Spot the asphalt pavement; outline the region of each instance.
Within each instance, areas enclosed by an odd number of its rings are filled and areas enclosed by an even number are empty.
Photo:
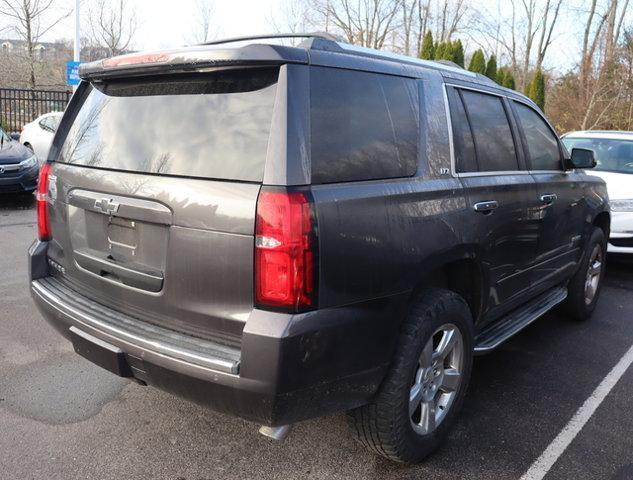
[[[423,464],[416,466],[399,465],[369,454],[349,436],[344,414],[299,423],[282,445],[258,435],[256,425],[209,410],[163,392],[115,377],[73,353],[70,345],[42,320],[28,293],[26,251],[36,234],[32,196],[0,197],[0,441],[0,479],[169,479],[178,480],[275,478],[284,479],[515,479],[520,478],[566,426],[573,416],[633,344],[633,264],[610,259],[602,297],[592,320],[580,324],[554,313],[545,316],[495,352],[475,359],[473,378],[464,409],[445,446]],[[546,475],[545,479],[633,479],[633,366],[626,371]]]

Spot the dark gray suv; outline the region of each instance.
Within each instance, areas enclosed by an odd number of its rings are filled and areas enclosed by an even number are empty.
[[[82,82],[69,104],[40,177],[37,200],[39,238],[30,249],[31,292],[44,317],[72,342],[76,351],[106,369],[261,424],[264,434],[282,439],[293,422],[348,410],[352,432],[363,444],[392,459],[417,463],[439,444],[457,415],[468,385],[473,355],[490,351],[559,303],[569,315],[582,320],[591,314],[599,294],[610,221],[605,183],[581,170],[594,164],[591,151],[576,149],[569,155],[540,111],[524,96],[455,66],[403,57],[343,44],[325,36],[307,35],[297,48],[260,38],[147,54],[132,54],[82,66]]]

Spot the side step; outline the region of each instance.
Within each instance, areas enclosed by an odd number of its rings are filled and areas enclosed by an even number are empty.
[[[546,292],[537,297],[533,300],[514,310],[485,328],[478,334],[475,340],[475,354],[482,354],[491,351],[522,330],[555,306],[562,302],[568,295],[566,287],[559,287]]]

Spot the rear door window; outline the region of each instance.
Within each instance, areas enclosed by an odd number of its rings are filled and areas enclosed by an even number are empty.
[[[135,172],[258,182],[262,180],[273,113],[278,73],[276,69],[255,69],[184,77],[158,78],[150,80],[120,81],[90,87],[64,142],[58,161],[90,167]]]
[[[514,106],[526,141],[532,170],[562,170],[561,156],[557,139],[548,124],[531,108],[519,102],[514,102]]]
[[[512,171],[519,169],[518,161],[512,132],[503,102],[501,97],[494,95],[463,89],[461,93],[466,114],[469,120],[475,146],[479,171],[483,172]]]
[[[419,133],[419,101],[416,81],[412,79],[371,73],[320,67],[312,67],[311,72],[311,149],[312,183],[324,183],[367,180],[411,176],[417,171]]]

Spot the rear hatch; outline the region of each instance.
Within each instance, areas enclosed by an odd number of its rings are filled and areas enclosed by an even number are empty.
[[[75,291],[111,308],[160,326],[230,345],[238,345],[242,329],[253,306],[253,258],[256,203],[264,172],[277,87],[279,67],[254,67],[193,74],[113,79],[83,85],[78,92],[70,128],[60,134],[61,147],[49,180],[50,218],[53,235],[48,256],[57,264],[57,276]]]

